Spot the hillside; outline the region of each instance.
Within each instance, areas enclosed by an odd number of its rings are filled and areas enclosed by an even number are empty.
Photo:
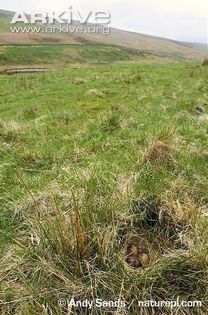
[[[144,56],[138,53],[126,51],[124,48],[114,47],[115,46],[93,45],[53,45],[46,44],[42,45],[17,46],[13,47],[9,46],[0,47],[0,67],[6,67],[29,66],[27,67],[36,66],[42,66],[65,67],[74,64],[78,65],[83,64],[91,65],[100,64],[104,64],[108,63],[130,61],[128,62],[139,60],[141,63],[145,58]]]
[[[198,60],[202,60],[206,54],[205,50],[198,48],[193,45],[189,45],[166,39],[120,30],[119,29],[111,28],[111,34],[107,35],[87,33],[77,35],[68,33],[56,34],[46,34],[40,33],[36,34],[28,33],[11,33],[9,23],[13,15],[12,12],[0,10],[0,44],[42,44],[46,43],[51,44],[103,44],[120,46],[124,48],[131,49],[151,55],[179,60],[193,59]]]

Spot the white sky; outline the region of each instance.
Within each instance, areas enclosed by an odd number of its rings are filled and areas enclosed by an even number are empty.
[[[0,9],[16,11],[24,11],[27,13],[31,13],[45,11],[50,11],[61,12],[65,11],[72,5],[74,11],[78,10],[82,15],[87,15],[89,11],[109,11],[112,17],[110,26],[141,33],[148,34],[180,40],[187,41],[204,42],[208,42],[208,0],[105,0],[101,2],[97,0],[59,0],[55,1],[49,0],[0,0]]]

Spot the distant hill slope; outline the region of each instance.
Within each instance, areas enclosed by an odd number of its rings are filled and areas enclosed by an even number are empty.
[[[106,35],[91,33],[76,34],[68,33],[57,34],[31,33],[12,33],[10,30],[10,22],[14,12],[0,10],[0,44],[50,44],[81,44],[85,43],[90,44],[96,43],[103,44],[120,46],[129,49],[135,50],[144,53],[157,56],[180,60],[194,59],[201,60],[204,58],[207,53],[203,48],[197,47],[192,44],[181,43],[176,41],[157,37],[140,34],[117,29],[111,28],[111,35]]]
[[[182,43],[188,46],[191,46],[204,49],[204,50],[208,51],[208,43],[202,43],[190,42],[192,43],[188,42],[184,42]]]

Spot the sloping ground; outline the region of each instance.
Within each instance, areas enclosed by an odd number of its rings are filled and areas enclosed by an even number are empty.
[[[96,34],[91,35],[87,34],[85,37],[96,42],[100,42],[108,44],[112,44],[119,45],[123,47],[130,48],[151,53],[156,55],[174,57],[181,59],[185,58],[192,59],[203,59],[207,53],[203,49],[197,48],[193,46],[183,44],[178,42],[146,35],[139,34],[131,32],[124,31],[111,28],[111,36],[103,36]]]
[[[207,297],[208,293],[208,200],[207,196],[208,182],[207,164],[208,160],[207,142],[208,102],[207,67],[193,64],[121,64],[72,68],[49,73],[7,76],[0,76],[0,265],[0,315],[55,315],[78,314],[106,315],[113,314],[138,315],[155,314],[200,315],[208,313]],[[81,308],[71,310],[66,301],[72,298],[79,299],[115,301],[119,298],[127,304],[124,308],[109,308],[105,306],[91,311]],[[176,307],[172,309],[165,304],[160,308],[138,308],[137,300],[174,301],[202,301],[202,307]]]
[[[43,43],[50,44],[81,44],[79,41],[71,37],[68,37],[60,35],[56,36],[56,35],[41,34],[21,33],[2,32],[1,34],[0,32],[0,44],[8,45],[9,44],[23,45],[26,44],[45,44]]]
[[[85,63],[89,64],[104,63],[110,63],[120,61],[142,60],[145,58],[137,53],[132,53],[127,51],[122,48],[108,46],[98,45],[75,45],[71,46],[67,45],[49,45],[43,44],[45,45],[19,46],[0,46],[0,66],[4,67],[23,66],[35,66],[39,65],[66,66],[73,63]]]
[[[115,45],[127,48],[146,52],[162,57],[167,57],[179,60],[190,59],[195,59],[202,60],[206,54],[205,50],[189,45],[184,44],[166,39],[145,35],[134,33],[112,28],[110,35],[106,35],[90,33],[70,34],[71,33],[53,34],[49,35],[40,33],[36,34],[21,33],[11,33],[9,22],[13,15],[11,12],[0,10],[0,43],[5,44],[22,44],[49,43],[70,44],[87,43],[95,43]],[[75,24],[78,25],[77,21]]]

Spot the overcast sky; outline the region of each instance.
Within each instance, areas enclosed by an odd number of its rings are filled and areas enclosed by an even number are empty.
[[[98,3],[98,0],[56,0],[4,0],[0,0],[0,9],[16,11],[23,11],[27,13],[31,13],[45,11],[52,11],[59,12],[66,11],[71,5],[74,11],[78,10],[81,14],[85,15],[90,11],[109,11],[112,17],[110,26],[141,33],[153,35],[170,38],[183,41],[208,42],[208,0],[107,0]]]

